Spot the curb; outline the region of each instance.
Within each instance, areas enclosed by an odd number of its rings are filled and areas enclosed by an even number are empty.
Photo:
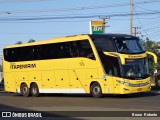
[[[150,91],[149,93],[155,93],[159,94],[160,92],[160,91],[156,91],[158,90],[154,91]]]
[[[3,90],[5,89],[0,87],[0,92],[3,91],[5,91]]]
[[[0,90],[0,93],[5,93],[5,91],[1,90],[3,91]]]

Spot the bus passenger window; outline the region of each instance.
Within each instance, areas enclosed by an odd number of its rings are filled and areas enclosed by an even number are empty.
[[[38,59],[45,59],[46,54],[45,53],[45,47],[43,46],[37,46],[37,51]]]
[[[80,41],[80,45],[81,47],[80,52],[82,56],[82,52],[83,53],[83,57],[84,57],[95,60],[95,57],[92,49],[90,44],[88,40],[82,40],[84,41]]]
[[[73,57],[79,57],[79,52],[77,46],[77,42],[71,42],[70,46],[69,47],[69,52],[72,58]]]

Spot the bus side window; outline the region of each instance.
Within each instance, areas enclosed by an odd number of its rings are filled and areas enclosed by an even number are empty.
[[[22,47],[21,49],[21,53],[20,53],[22,57],[20,57],[20,61],[24,61],[33,60],[34,59],[33,56],[34,55],[33,52],[34,54],[32,46],[25,46],[27,47]]]
[[[14,53],[13,48],[7,48],[9,49],[5,49],[4,52],[4,57],[6,61],[13,62],[15,57],[14,58]]]
[[[12,49],[13,48],[9,49],[10,55],[9,54],[10,58],[9,56],[11,62],[14,62],[16,58],[16,56],[14,48]]]
[[[41,59],[45,58],[45,53],[44,55],[45,52],[44,47],[40,45],[36,46],[36,59]]]
[[[95,60],[95,57],[92,49],[90,44],[88,40],[82,40],[84,41],[80,41],[82,49],[81,49],[83,53],[83,57],[84,57]]]
[[[20,48],[11,48],[10,50],[9,48],[9,52],[8,56],[9,54],[8,58],[9,56],[9,61],[11,62],[20,61],[21,58],[20,51],[21,53]]]
[[[73,56],[73,58],[76,57],[80,57],[80,53],[78,52],[80,52],[78,48],[79,48],[78,41],[72,41],[71,43],[70,41],[69,52],[72,58]]]
[[[8,49],[4,49],[3,51],[4,59],[7,61],[9,61],[9,50]]]
[[[88,40],[81,40],[80,42],[79,40],[79,45],[78,50],[80,54],[80,57],[84,57],[95,60],[95,57],[92,49],[90,44]]]
[[[56,47],[55,44],[49,44],[45,46],[47,47],[46,52],[47,54],[46,59],[54,59],[58,57],[55,55],[57,55],[55,51],[56,51]]]
[[[65,43],[64,44],[64,49],[63,50],[64,58],[71,58],[72,56],[70,52],[70,50],[72,43],[71,42],[67,42]]]
[[[57,48],[59,49],[56,49],[56,50],[58,54],[58,58],[67,58],[68,54],[67,45],[64,43],[57,43]]]

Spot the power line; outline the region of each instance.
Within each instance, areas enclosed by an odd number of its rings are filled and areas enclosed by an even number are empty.
[[[43,20],[49,20],[64,19],[79,19],[94,18],[99,18],[100,16],[104,17],[102,16],[115,17],[123,17],[131,15],[128,13],[126,14],[110,14],[106,15],[108,14],[104,15],[105,14],[101,15],[98,15],[100,14],[96,15],[81,16],[57,16],[53,17],[55,16],[51,17],[29,17],[27,18],[28,17],[22,18],[0,18],[0,21],[28,21]],[[133,13],[133,15],[153,15],[160,14],[160,11],[156,11],[158,12],[151,12],[137,13]]]
[[[36,22],[38,21],[32,22],[15,22],[17,21],[13,22],[0,22],[0,24],[3,23],[8,23],[6,24],[11,23],[11,24],[14,23],[35,23],[33,24],[37,23],[35,24],[46,23],[54,23],[52,22],[57,23],[74,23],[72,22],[76,23],[80,22],[84,22],[88,21],[87,22],[92,20],[72,20],[62,21],[52,20],[48,20],[46,21],[42,21]]]
[[[137,34],[141,34],[141,32],[137,32],[137,29],[141,29],[142,28],[143,29],[144,28],[138,15],[136,16],[138,20],[138,22],[139,22],[141,27],[132,27],[135,29],[134,33],[135,37]],[[133,6],[135,12],[137,13],[135,6]],[[147,35],[148,34],[144,29],[145,34]]]
[[[0,11],[0,14],[14,14],[29,13],[35,13],[50,12],[59,12],[74,11],[88,10],[97,9],[102,9],[117,7],[121,7],[131,5],[128,3],[121,3],[119,4],[106,5],[96,6],[81,7],[69,8],[54,9],[48,9],[38,10],[34,10],[20,11]],[[153,0],[149,1],[142,1],[134,3],[135,4],[144,4],[151,3],[160,2],[159,0]],[[37,0],[37,1],[41,1],[42,0]],[[30,0],[29,0],[27,1],[32,1]],[[44,1],[46,0],[43,0]]]
[[[148,9],[138,6],[139,5],[135,5],[136,7],[142,9],[146,11],[146,10],[149,11],[155,12],[159,10],[153,10],[146,8]]]
[[[67,17],[66,18],[65,20],[57,20],[59,21],[53,19],[54,20],[47,20],[48,19],[47,18],[51,17],[52,18],[52,17],[56,17],[58,16],[48,15],[43,17],[44,18],[46,18],[46,19],[45,21],[41,21],[43,20],[34,22],[33,21],[31,22],[30,21],[26,22],[22,20],[23,21],[18,20],[16,21],[14,20],[21,18],[19,19],[24,18],[24,19],[27,18],[42,18],[42,17],[37,16],[30,16],[28,17],[24,16],[20,17],[22,16],[8,17],[1,17],[0,22],[0,23],[42,23],[57,22],[79,22],[90,21],[92,18],[93,17],[89,18],[89,16],[84,20],[83,18],[81,19],[82,18],[78,18],[82,20],[67,20],[67,18],[69,16],[73,16],[71,15],[70,15],[66,16],[68,15],[61,16],[58,17]],[[149,22],[144,22],[143,21],[143,25],[145,23],[147,24],[152,23],[157,20],[158,21],[160,17],[160,16],[156,17],[137,17],[140,19],[147,19],[147,21],[149,20]],[[101,14],[101,16],[99,12],[99,14],[95,14],[91,13],[89,14],[93,16],[95,15],[95,17],[98,16],[96,17],[103,16],[109,16],[109,14],[107,13],[103,14],[105,15]],[[129,18],[121,19],[123,18],[112,18],[112,20],[119,20],[117,21],[122,20],[129,20]],[[122,15],[122,16],[119,17],[126,17],[124,16],[123,15],[127,14],[129,13],[118,13],[116,14],[111,14],[114,16],[111,17],[115,17],[114,15],[118,15],[117,14]],[[79,16],[84,16],[84,14],[79,14]],[[132,15],[134,15],[138,14],[136,13],[134,14]],[[156,15],[159,15],[157,12]],[[159,23],[157,22],[156,22],[157,24]],[[14,19],[13,21],[11,20]],[[59,18],[61,19],[63,18]],[[8,21],[5,21],[6,20]]]
[[[36,2],[49,1],[53,1],[51,0],[0,0],[0,3],[15,3],[28,2]]]

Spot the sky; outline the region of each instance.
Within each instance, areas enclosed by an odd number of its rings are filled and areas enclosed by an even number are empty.
[[[0,0],[0,55],[2,55],[2,50],[4,46],[11,45],[15,44],[17,41],[21,41],[24,43],[28,42],[31,38],[37,41],[49,39],[55,37],[72,35],[77,34],[85,34],[90,33],[89,28],[89,21],[94,20],[101,20],[105,17],[110,17],[110,19],[106,20],[106,33],[119,33],[130,34],[130,0]],[[154,41],[160,41],[160,7],[159,9],[160,4],[160,0],[133,0],[133,27],[138,27],[137,32],[142,34],[136,34],[142,39],[146,39],[146,37]]]

